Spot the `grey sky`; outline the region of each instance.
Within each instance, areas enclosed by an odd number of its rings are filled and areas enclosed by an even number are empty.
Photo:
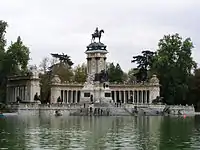
[[[39,64],[44,56],[50,56],[49,53],[56,52],[60,53],[63,52],[71,56],[76,65],[86,61],[84,52],[91,39],[91,35],[97,26],[101,29],[104,29],[105,33],[102,38],[102,42],[108,46],[108,61],[111,62],[119,63],[124,71],[126,71],[135,65],[130,63],[133,55],[137,55],[144,49],[156,50],[158,42],[163,36],[165,34],[179,33],[183,38],[191,37],[195,47],[193,51],[194,59],[199,63],[200,55],[197,50],[200,48],[200,36],[199,32],[200,22],[200,0],[138,0],[67,0],[2,0],[0,3],[0,19],[8,22],[9,26],[6,37],[9,45],[11,41],[15,41],[18,35],[20,35],[26,45],[30,48],[32,61],[31,59],[30,64]]]

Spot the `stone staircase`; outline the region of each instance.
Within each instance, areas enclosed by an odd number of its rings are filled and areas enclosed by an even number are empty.
[[[71,116],[129,116],[133,114],[123,106],[118,107],[113,104],[114,103],[105,102],[102,100],[101,99],[101,103],[96,103],[89,105],[89,107],[77,109],[77,110],[70,113]]]

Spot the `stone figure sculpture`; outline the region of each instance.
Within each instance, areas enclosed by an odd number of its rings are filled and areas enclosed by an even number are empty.
[[[94,82],[95,81],[100,81],[101,83],[109,81],[108,80],[108,72],[104,70],[103,69],[100,73],[96,73],[95,76]]]
[[[104,30],[100,30],[99,32],[98,28],[98,26],[95,31],[92,35],[92,40],[90,40],[94,42],[95,40],[95,38],[99,38],[99,44],[100,42],[100,41],[102,33],[104,33]]]

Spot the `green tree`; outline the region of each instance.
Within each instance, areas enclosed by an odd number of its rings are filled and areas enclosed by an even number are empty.
[[[124,75],[123,71],[118,63],[117,62],[115,69],[115,78],[116,82],[120,83],[123,82],[123,75]]]
[[[73,63],[74,64],[71,59],[70,56],[67,55],[63,53],[64,54],[50,54],[54,57],[52,58],[56,58],[59,59],[59,62],[54,64],[51,66],[49,68],[53,76],[54,74],[59,75],[60,78],[62,82],[68,81],[72,81],[74,80],[73,77],[74,79],[73,75],[74,76],[72,68]]]
[[[52,77],[51,72],[45,72],[47,73],[40,74],[40,82],[41,94],[40,92],[41,96],[41,102],[44,103],[50,102],[50,98],[51,80],[53,76]]]
[[[1,57],[1,53],[5,51],[6,41],[5,37],[6,29],[8,25],[7,22],[0,20],[0,55]]]
[[[125,78],[126,80],[126,76],[121,68],[119,64],[115,64],[117,65],[115,67],[114,63],[110,63],[107,67],[108,75],[109,82],[115,82],[120,83],[124,81]]]
[[[87,73],[87,66],[84,64],[80,65],[78,65],[78,66],[74,68],[74,81],[80,83],[84,83],[86,81]]]
[[[134,76],[135,76],[137,81],[139,82],[144,81],[148,79],[148,73],[152,66],[155,58],[155,52],[154,52],[147,50],[146,51],[142,51],[142,55],[133,56],[133,60],[130,62],[138,64],[137,65],[137,69],[134,70],[135,74],[134,72]]]
[[[139,66],[136,67],[139,69],[145,68],[143,69],[150,69],[152,66],[155,54],[156,53],[148,50],[144,51],[142,51],[142,55],[133,56],[133,60],[130,62],[135,63]]]
[[[108,64],[107,68],[108,74],[108,78],[110,82],[115,82],[115,67],[114,63],[109,63],[111,64]]]
[[[17,75],[25,73],[27,70],[27,66],[29,59],[29,50],[23,43],[20,37],[18,37],[16,42],[11,44],[8,48],[7,52],[5,48],[6,44],[5,34],[6,32],[6,27],[8,26],[6,22],[2,21],[0,21],[0,99],[1,101],[5,101],[6,97],[6,92],[7,76],[17,74]]]
[[[10,65],[10,73],[12,74],[18,72],[21,74],[22,72],[22,74],[27,72],[27,69],[29,58],[30,60],[29,53],[30,55],[29,48],[24,45],[20,37],[21,36],[18,36],[17,41],[11,44],[11,46],[9,46],[7,51],[6,52],[6,59]]]
[[[67,67],[72,68],[70,67],[74,64],[71,60],[70,56],[67,55],[67,54],[61,53],[63,54],[51,54],[53,57],[59,59],[60,63],[58,64],[66,66]]]
[[[166,35],[159,41],[157,53],[154,60],[152,68],[153,72],[155,72],[158,76],[160,80],[161,85],[161,96],[165,97],[164,98],[164,101],[169,104],[180,104],[184,103],[184,100],[186,100],[186,96],[188,93],[188,82],[189,78],[191,75],[191,70],[195,68],[196,64],[193,60],[191,56],[191,51],[193,47],[193,45],[190,39],[191,38],[188,38],[184,40],[177,34],[173,35]]]
[[[128,73],[124,72],[123,71],[122,81],[127,82],[128,82]]]
[[[189,94],[187,96],[187,102],[185,103],[190,104],[194,104],[195,107],[197,111],[200,111],[200,101],[199,96],[200,98],[200,68],[199,68],[194,71],[194,75],[191,75],[191,76],[189,80]]]
[[[137,68],[133,68],[129,70],[128,73],[128,79],[131,84],[133,82],[136,81],[136,79],[135,75],[138,71],[138,69]]]

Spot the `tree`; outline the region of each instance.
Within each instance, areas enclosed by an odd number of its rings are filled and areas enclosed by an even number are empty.
[[[127,82],[128,82],[128,73],[124,72],[123,71],[122,81]]]
[[[87,66],[84,64],[80,65],[78,65],[78,66],[74,68],[74,81],[80,83],[84,83],[86,81],[87,73]]]
[[[177,34],[173,35],[166,35],[159,41],[157,53],[154,60],[152,67],[152,69],[158,76],[160,80],[161,85],[161,96],[165,97],[164,98],[164,101],[169,104],[180,104],[184,103],[184,100],[186,100],[186,96],[188,93],[188,82],[189,78],[191,75],[191,70],[195,68],[196,64],[191,56],[191,51],[193,47],[193,45],[190,39],[191,38],[188,38],[184,40]]]
[[[130,62],[135,63],[135,61],[137,65],[138,64],[137,68],[140,69],[142,68],[146,69],[150,69],[153,63],[154,58],[155,54],[156,53],[148,50],[145,51],[142,51],[142,55],[133,56],[133,60]]]
[[[1,53],[5,51],[6,41],[5,37],[6,29],[8,25],[7,22],[0,20],[0,56],[1,54]]]
[[[16,75],[24,74],[27,70],[27,66],[29,59],[29,50],[23,43],[20,37],[18,37],[16,42],[11,44],[8,48],[7,52],[5,48],[6,44],[5,34],[6,32],[6,27],[8,26],[6,22],[2,21],[0,21],[0,99],[1,101],[5,101],[6,97],[6,92],[7,76],[12,75]]]
[[[187,104],[194,104],[195,107],[197,111],[200,111],[200,98],[199,100],[200,94],[200,68],[199,68],[194,71],[194,75],[191,75],[191,76],[189,80],[189,91],[187,97]]]
[[[114,63],[109,63],[111,64],[108,64],[107,68],[109,81],[111,82],[115,82],[115,67]]]
[[[123,82],[123,75],[124,75],[123,71],[118,63],[116,64],[115,73],[115,78],[116,82],[120,83]]]
[[[59,55],[52,55],[53,57],[54,58],[50,59],[46,57],[43,59],[40,65],[40,67],[43,72],[40,76],[41,80],[40,79],[41,87],[41,102],[44,103],[49,102],[50,98],[51,81],[54,76],[54,75],[58,75],[61,80],[61,82],[69,81],[73,81],[74,76],[73,71],[71,67],[71,64],[73,64],[69,56],[65,59],[69,59],[67,60],[63,60],[63,58],[59,59],[59,57],[63,57]],[[61,60],[58,63],[57,59]],[[66,64],[69,62],[70,65]]]
[[[124,80],[126,76],[121,68],[119,64],[115,64],[117,65],[115,67],[114,63],[110,63],[107,67],[108,75],[109,82],[115,82],[120,83],[124,81],[123,78]]]
[[[54,58],[58,58],[60,60],[60,64],[63,64],[67,66],[67,67],[71,67],[74,63],[71,61],[70,56],[67,55],[63,53],[64,54],[51,54]]]
[[[128,73],[128,79],[130,83],[134,83],[132,82],[136,81],[136,79],[135,75],[138,71],[138,69],[137,68],[133,68],[129,70]]]
[[[155,52],[154,52],[147,50],[146,51],[142,51],[142,55],[133,56],[133,60],[130,62],[138,64],[137,65],[137,69],[135,69],[136,73],[134,75],[136,78],[137,82],[146,81],[148,77],[148,72],[151,68],[152,67],[155,55]]]
[[[6,59],[10,65],[10,71],[11,73],[16,72],[23,73],[27,72],[27,69],[29,58],[30,60],[29,53],[30,55],[29,48],[24,45],[19,35],[16,42],[11,44],[11,46],[9,46],[7,51],[6,52]]]
[[[47,72],[49,67],[50,61],[48,57],[46,57],[42,59],[42,61],[39,66],[41,71],[44,73],[46,73]]]

